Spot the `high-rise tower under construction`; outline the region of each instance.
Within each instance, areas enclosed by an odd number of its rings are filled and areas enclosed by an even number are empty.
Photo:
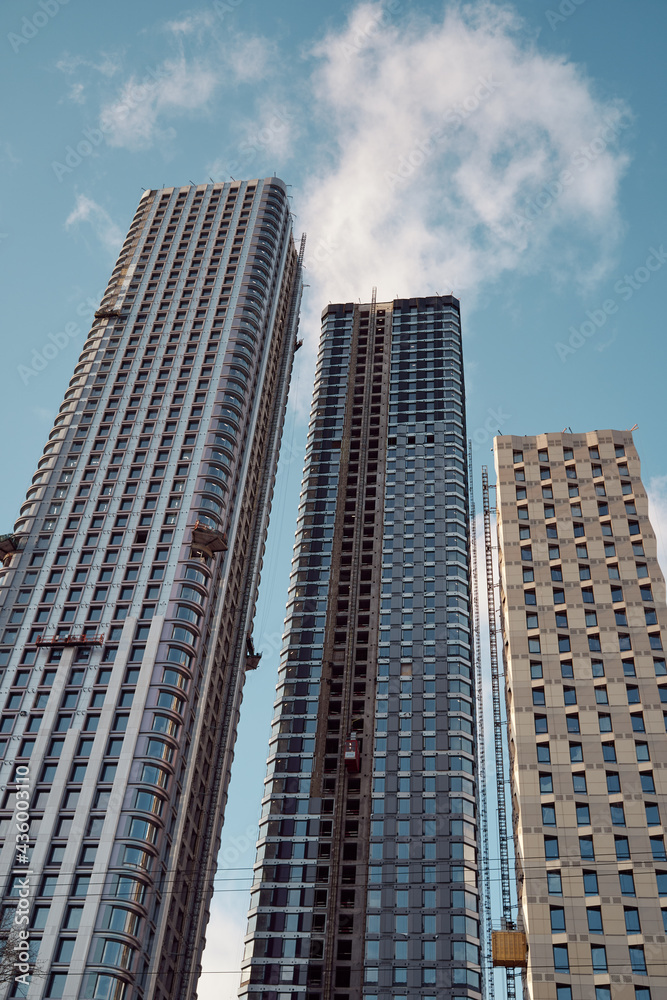
[[[465,416],[459,302],[449,295],[380,302],[329,305],[324,312],[280,672],[240,995],[248,1000],[415,1000],[480,1000],[480,918],[477,879],[478,843]]]

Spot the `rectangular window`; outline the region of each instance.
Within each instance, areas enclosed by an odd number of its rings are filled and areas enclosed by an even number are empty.
[[[595,871],[585,870],[582,872],[583,878],[584,891],[585,895],[599,895],[597,874]]]
[[[607,963],[606,950],[603,945],[591,945],[591,957],[593,972],[596,973],[602,973],[607,972]]]
[[[633,872],[624,871],[619,873],[619,878],[621,894],[628,896],[636,896]]]
[[[545,836],[544,839],[545,860],[557,859],[559,856],[558,837],[553,837]]]
[[[561,873],[558,871],[549,871],[547,874],[547,881],[548,893],[551,895],[562,895],[562,890]]]

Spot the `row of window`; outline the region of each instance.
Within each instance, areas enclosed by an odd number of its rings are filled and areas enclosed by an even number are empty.
[[[574,460],[574,451],[572,447],[562,445],[563,459],[565,462]],[[598,446],[592,446],[588,448],[590,458],[592,462],[599,462],[600,455]],[[538,449],[538,462],[550,462],[548,447],[547,449]],[[522,450],[513,450],[513,464],[521,464],[524,460],[524,456]],[[615,444],[615,458],[620,459],[625,457],[625,446],[620,444]],[[552,450],[552,460],[557,460],[554,455]],[[552,448],[556,448],[555,444]]]
[[[609,802],[610,817],[612,826],[626,827],[625,805],[621,802]],[[574,806],[577,826],[591,826],[590,811],[589,803],[575,802]],[[647,826],[661,826],[658,803],[644,803]],[[556,807],[554,803],[542,804],[542,826],[556,826]],[[664,838],[660,836],[655,838],[656,842],[657,856],[654,850],[653,856],[665,860]],[[540,788],[543,795],[543,788],[549,788],[551,784],[551,775],[540,774]],[[649,790],[655,791],[653,775],[649,773],[647,783]],[[580,775],[575,785],[581,785],[582,779],[585,784],[585,775]],[[613,779],[610,783],[614,785]]]
[[[636,733],[646,733],[646,726],[643,712],[630,713],[631,730]],[[605,734],[613,732],[612,717],[609,713],[598,713],[599,732]],[[534,729],[536,734],[543,735],[548,733],[548,716],[535,713],[534,720]],[[580,722],[578,713],[568,713],[566,717],[566,726],[569,733],[580,733]],[[665,728],[667,732],[667,712],[663,716]],[[603,744],[603,748],[609,744]]]
[[[545,860],[551,861],[560,859],[559,837],[552,835],[544,835],[544,854]],[[584,861],[595,861],[596,857],[593,836],[579,836],[579,856]],[[652,856],[654,860],[665,860],[665,850],[664,839],[661,835],[651,839]],[[619,872],[622,889],[622,894],[635,896],[633,875],[628,872]],[[650,805],[651,813],[647,804],[646,810],[648,825],[660,825],[660,820],[657,804]],[[616,856],[618,860],[626,860],[630,857],[629,848],[622,837],[621,843],[617,845],[617,852]],[[661,873],[659,883],[665,888],[667,877],[667,873]],[[606,860],[607,855],[597,860]],[[663,890],[659,895],[665,895]]]
[[[572,686],[563,686],[563,699],[565,707],[577,704],[576,688]],[[629,705],[639,704],[641,700],[639,686],[626,684],[626,692]],[[540,687],[533,687],[532,692],[533,706],[546,706],[545,689]],[[597,704],[609,705],[608,693],[606,685],[595,686],[595,699]],[[661,703],[667,703],[667,685],[658,687]],[[572,677],[571,673],[566,675]]]
[[[586,776],[585,772],[573,772],[571,776],[573,791],[578,795],[582,794],[587,795],[588,793]],[[621,794],[621,785],[619,773],[614,771],[606,771],[606,785],[608,794]],[[643,793],[654,793],[656,788],[652,771],[639,771],[641,789]],[[540,771],[539,775],[540,789],[541,794],[549,794],[554,792],[552,773]]]
[[[591,966],[594,974],[605,973],[610,971],[619,972],[631,971],[634,975],[648,975],[645,954],[643,945],[628,945],[629,962],[622,960],[618,954],[614,955],[611,971],[609,968],[606,949],[604,945],[590,944]],[[580,966],[575,966],[570,970],[568,944],[553,944],[554,969],[559,973],[568,972],[580,973],[582,970]]]

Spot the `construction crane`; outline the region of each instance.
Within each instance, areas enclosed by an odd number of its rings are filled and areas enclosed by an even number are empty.
[[[497,804],[500,856],[502,910],[504,930],[514,930],[509,859],[509,846],[507,824],[505,785],[505,758],[503,740],[503,717],[500,690],[500,671],[497,642],[497,626],[491,521],[490,489],[487,466],[482,466],[483,511],[489,630],[489,640],[492,687]],[[507,1000],[516,1000],[515,968],[507,966]]]
[[[477,790],[479,825],[479,839],[481,851],[480,865],[482,889],[481,940],[481,963],[484,995],[489,1000],[494,1000],[494,975],[492,963],[492,938],[490,865],[486,787],[485,739],[484,726],[484,690],[482,673],[481,636],[479,608],[476,523],[476,514],[473,483],[473,458],[472,441],[468,441],[468,452],[470,531],[474,636],[474,652],[477,722]]]

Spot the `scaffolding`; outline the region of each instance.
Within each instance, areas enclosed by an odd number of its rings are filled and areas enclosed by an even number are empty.
[[[60,647],[81,646],[103,646],[106,637],[102,634],[90,634],[85,632],[81,634],[70,634],[57,635],[47,638],[40,634],[36,639],[36,646],[46,646],[54,648]]]
[[[486,1000],[494,1000],[494,977],[492,963],[492,937],[490,863],[486,790],[486,763],[484,721],[484,689],[482,673],[481,638],[478,586],[476,515],[473,482],[474,478],[472,441],[468,443],[469,502],[470,516],[470,539],[474,636],[474,653],[477,723],[477,790],[479,823],[480,863],[482,890],[481,938],[482,974]]]
[[[490,489],[487,466],[482,466],[482,488],[489,631],[489,641],[492,690],[497,801],[500,859],[503,930],[510,931],[514,929],[510,872],[505,789],[505,757],[503,741],[503,718],[500,689],[500,672],[497,641],[497,624],[491,519]],[[508,1000],[513,1000],[516,996],[515,968],[506,966]]]

